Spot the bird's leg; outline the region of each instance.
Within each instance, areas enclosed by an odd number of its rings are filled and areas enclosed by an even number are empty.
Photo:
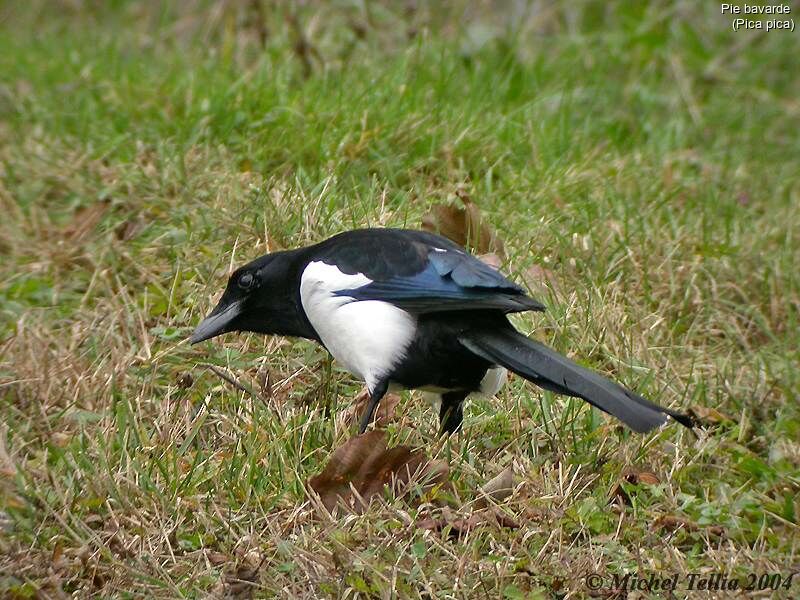
[[[388,381],[382,380],[376,383],[374,388],[369,390],[370,394],[370,399],[366,410],[361,420],[359,430],[359,435],[364,433],[369,424],[372,422],[378,404],[388,389]]]
[[[440,421],[440,434],[446,434],[450,435],[456,432],[461,426],[463,418],[463,401],[469,393],[462,391],[455,391],[442,394],[439,419]]]

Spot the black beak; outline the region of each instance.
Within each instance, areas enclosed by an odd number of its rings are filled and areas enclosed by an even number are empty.
[[[198,326],[190,337],[190,343],[195,344],[229,331],[229,327],[233,321],[242,311],[242,300],[232,302],[224,307],[217,306]]]

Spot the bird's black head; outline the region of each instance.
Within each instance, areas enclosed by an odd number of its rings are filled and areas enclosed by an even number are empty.
[[[197,327],[190,338],[192,344],[205,340],[227,332],[242,331],[313,338],[315,335],[306,318],[299,301],[299,259],[296,250],[265,255],[236,270],[230,277],[223,295],[215,308]]]

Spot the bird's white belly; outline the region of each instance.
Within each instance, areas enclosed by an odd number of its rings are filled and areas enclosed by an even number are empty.
[[[416,318],[403,310],[383,301],[355,301],[352,297],[335,295],[337,291],[357,288],[372,282],[362,274],[347,275],[334,266],[319,262],[312,262],[306,267],[301,278],[300,295],[304,311],[325,346],[334,358],[351,373],[365,381],[370,389],[403,357],[416,332]]]

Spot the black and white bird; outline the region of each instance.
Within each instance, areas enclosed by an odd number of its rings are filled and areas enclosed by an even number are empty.
[[[423,231],[373,228],[345,232],[311,246],[267,254],[233,272],[218,305],[198,326],[189,340],[196,343],[227,332],[245,331],[305,338],[321,343],[342,366],[366,383],[371,398],[360,424],[360,433],[366,430],[382,397],[390,388],[421,389],[440,394],[440,422],[443,432],[453,433],[461,426],[463,401],[472,392],[494,395],[505,380],[506,368],[546,390],[582,399],[616,417],[636,432],[646,432],[667,422],[670,417],[690,428],[693,422],[686,415],[655,404],[516,331],[505,315],[526,311],[543,311],[544,307],[496,270],[444,237]]]

